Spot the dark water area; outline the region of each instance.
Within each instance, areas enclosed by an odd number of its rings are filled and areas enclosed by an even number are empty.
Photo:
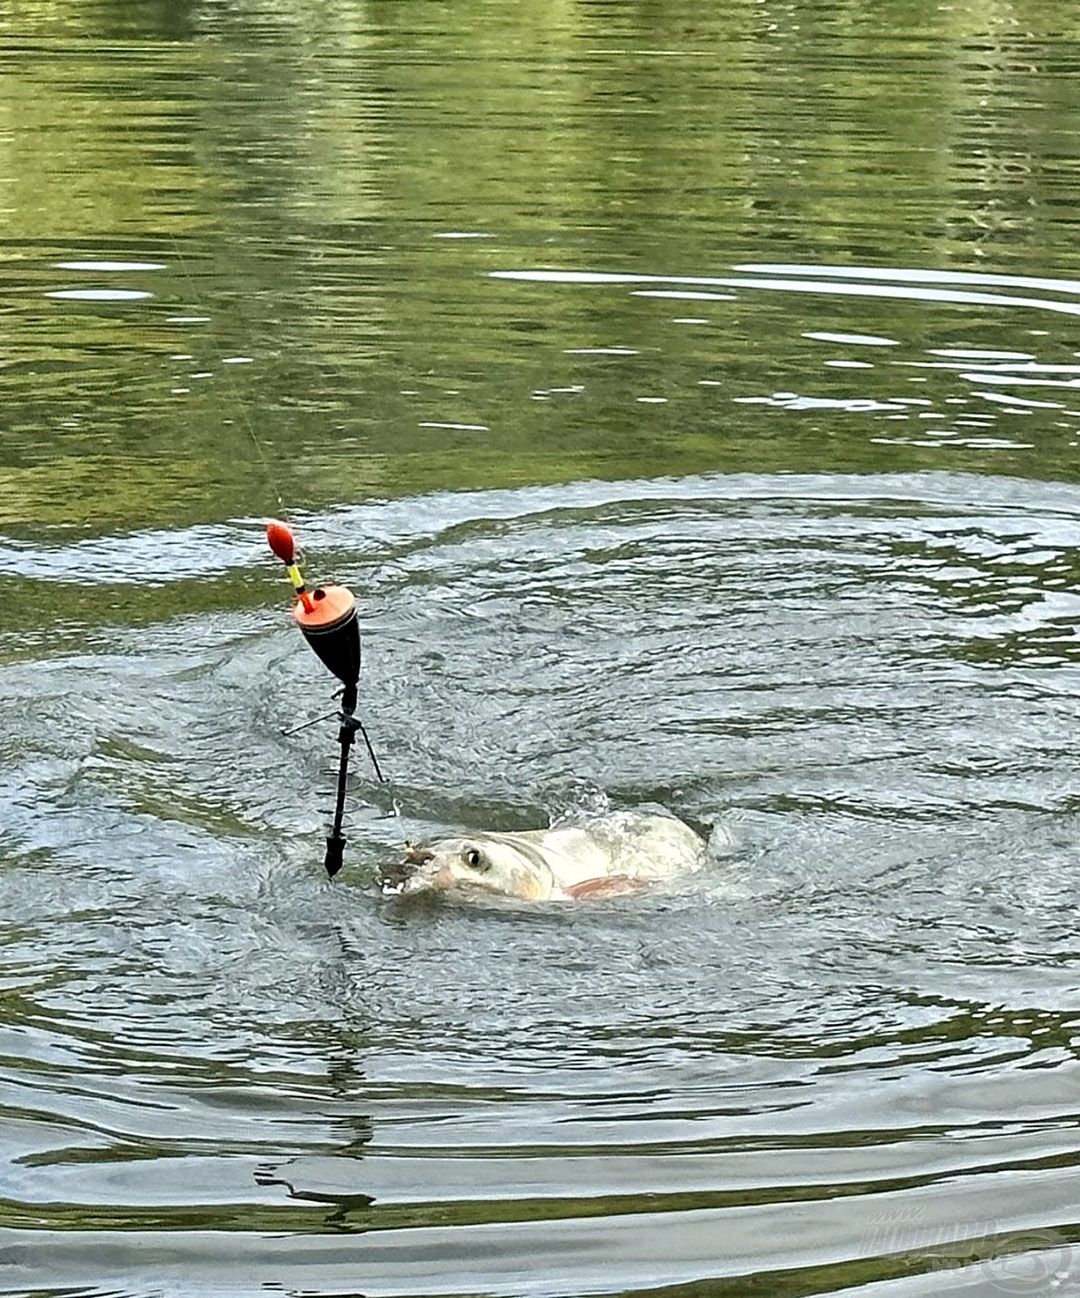
[[[1080,130],[1076,113],[1080,15],[1060,0],[942,4],[601,2],[49,3],[0,6],[0,540],[6,567],[0,625],[0,1294],[49,1295],[802,1295],[902,1298],[1080,1293],[1080,945],[1076,937],[1080,566]],[[407,906],[379,894],[376,871],[411,839],[658,803],[736,841],[689,889],[607,903]],[[320,864],[335,753],[333,725],[281,732],[327,709],[331,683],[288,622],[288,592],[260,524],[284,511],[298,527],[310,575],[348,583],[361,601],[364,713],[392,783],[355,764],[344,872],[330,884]]]

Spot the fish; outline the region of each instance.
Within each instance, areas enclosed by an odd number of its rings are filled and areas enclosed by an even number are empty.
[[[439,839],[430,844],[409,845],[403,861],[383,870],[384,891],[407,895],[429,893],[510,898],[522,901],[602,900],[649,891],[668,881],[699,871],[707,859],[706,839],[678,818],[666,813],[621,811],[574,824],[560,823],[546,829],[511,832],[477,832]]]

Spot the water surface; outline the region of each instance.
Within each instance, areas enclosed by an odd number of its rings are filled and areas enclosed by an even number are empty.
[[[1080,303],[1072,99],[1078,30],[1067,4],[750,4],[480,3],[448,3],[52,4],[34,0],[7,17],[0,86],[4,430],[0,446],[0,532],[9,572],[0,619],[0,1292],[47,1294],[858,1294],[860,1298],[1071,1292],[1077,1285],[1077,781]],[[739,846],[686,895],[527,911],[399,904],[378,895],[375,870],[411,840],[463,825],[528,828],[559,814],[656,804],[734,832]],[[393,783],[356,764],[345,874],[328,884],[319,863],[335,755],[332,726],[281,733],[326,708],[330,682],[287,623],[287,590],[259,524],[282,511],[298,526],[311,574],[348,582],[362,600],[364,713]]]

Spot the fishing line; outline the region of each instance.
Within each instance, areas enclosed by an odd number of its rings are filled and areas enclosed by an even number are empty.
[[[229,372],[230,367],[223,364],[226,384],[230,387],[229,397],[236,410],[243,428],[249,435],[263,468],[266,484],[274,495],[279,514],[287,521],[291,521],[290,513],[286,505],[266,450],[256,431],[254,423],[249,415],[237,383]],[[197,310],[204,313],[207,309],[202,304],[195,281],[175,236],[170,236],[169,241],[180,276],[189,289],[189,299]],[[243,324],[242,311],[239,316]]]
[[[330,717],[337,718],[340,750],[332,824],[326,838],[325,867],[331,878],[342,868],[346,837],[343,829],[349,758],[356,732],[361,733],[378,782],[389,786],[366,728],[356,714],[361,656],[361,643],[356,598],[345,586],[319,585],[309,592],[300,567],[302,559],[289,524],[274,518],[266,524],[267,541],[273,553],[283,562],[295,595],[291,616],[304,638],[330,672],[342,683],[340,709],[327,717],[314,718],[282,734],[293,734]],[[262,463],[266,482],[274,494],[281,515],[288,519],[288,512],[268,455],[230,375],[230,396]],[[172,239],[177,269],[187,284],[193,299],[197,296],[194,283],[176,241]],[[397,797],[392,799],[393,812],[400,824],[401,810]]]

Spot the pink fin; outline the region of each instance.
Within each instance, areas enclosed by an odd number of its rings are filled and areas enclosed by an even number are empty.
[[[631,894],[647,890],[649,886],[647,881],[624,875],[612,875],[585,880],[565,889],[566,896],[576,899],[604,899]]]

